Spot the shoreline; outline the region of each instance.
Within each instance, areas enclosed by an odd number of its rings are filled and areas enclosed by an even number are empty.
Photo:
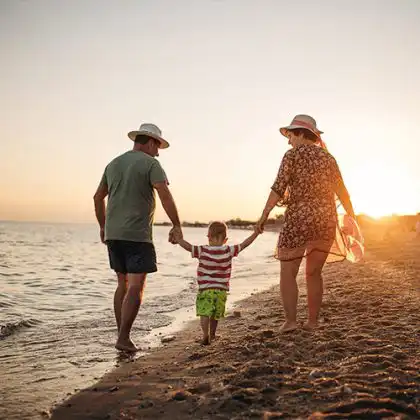
[[[314,332],[299,330],[294,333],[281,335],[276,332],[284,317],[278,301],[278,286],[251,296],[239,302],[237,308],[241,313],[240,317],[228,316],[220,325],[220,338],[210,346],[202,347],[197,343],[200,333],[197,321],[190,321],[184,329],[175,334],[174,340],[150,351],[147,355],[134,361],[128,360],[118,368],[105,375],[98,383],[78,393],[53,410],[52,419],[136,419],[159,418],[164,419],[229,418],[345,418],[356,413],[362,417],[368,415],[380,418],[390,415],[398,416],[402,419],[415,418],[419,413],[420,361],[416,351],[418,347],[419,304],[420,242],[403,235],[388,243],[371,239],[367,244],[369,250],[365,262],[353,265],[346,263],[328,265],[325,270],[326,293],[322,311],[323,325]],[[300,320],[304,320],[306,290],[302,287],[298,310]]]
[[[21,269],[15,271],[13,263],[5,268],[2,285],[6,285],[5,291],[10,290],[10,298],[3,297],[1,304],[10,302],[12,296],[16,298],[14,305],[5,307],[2,320],[16,320],[25,319],[34,320],[34,324],[22,326],[1,342],[0,356],[5,384],[0,403],[0,418],[21,420],[43,418],[42,414],[80,390],[93,385],[104,375],[120,365],[119,353],[114,349],[116,329],[111,300],[115,289],[115,281],[106,264],[96,263],[105,260],[101,247],[96,246],[96,230],[77,227],[69,231],[73,239],[71,243],[80,251],[73,253],[65,249],[67,241],[62,241],[49,253],[44,252],[43,235],[67,232],[67,226],[51,231],[32,226],[29,232],[41,232],[30,239],[31,243],[36,242],[36,249],[40,248],[39,259],[50,253],[52,265],[47,264],[46,278],[24,274],[33,267],[26,267],[25,260],[18,264]],[[133,338],[142,350],[135,357],[142,357],[152,347],[161,343],[161,338],[183,328],[189,319],[195,319],[195,267],[189,255],[167,244],[165,228],[157,229],[156,242],[163,260],[158,274],[150,279],[143,304],[133,330]],[[232,303],[260,290],[270,287],[276,279],[272,274],[277,272],[277,262],[269,258],[273,239],[270,234],[262,237],[250,255],[241,255],[235,262],[235,272],[228,303]],[[26,306],[25,295],[18,291],[14,294],[13,283],[22,283],[25,278],[28,293],[32,292],[33,285],[45,285],[45,292],[33,296],[33,304]],[[78,270],[71,258],[83,262],[89,282],[83,282],[83,286],[70,287],[78,281]],[[196,242],[205,237],[205,229],[190,230],[186,233]],[[46,299],[50,286],[48,276],[59,279],[54,284],[55,292],[49,292],[53,299]],[[55,315],[50,310],[43,319],[44,308],[47,304],[61,312]],[[240,240],[247,232],[231,232],[231,240]],[[22,226],[10,230],[11,239],[20,234]],[[14,318],[13,308],[17,308],[22,312]],[[59,246],[63,247],[65,259],[60,263],[63,252],[59,252]],[[254,278],[261,279],[256,285]],[[29,265],[32,260],[27,259]]]

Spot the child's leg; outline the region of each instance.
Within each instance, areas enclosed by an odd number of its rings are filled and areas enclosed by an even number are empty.
[[[210,318],[207,316],[201,316],[200,318],[200,322],[203,333],[203,344],[208,345],[206,344],[210,344],[209,331]]]
[[[225,316],[225,312],[227,295],[226,291],[217,290],[215,292],[214,309],[214,315],[210,319],[210,340],[214,340],[215,338],[217,328],[218,324],[218,320]]]
[[[217,327],[218,325],[218,320],[214,319],[215,318],[210,318],[210,339],[211,341],[215,339]]]

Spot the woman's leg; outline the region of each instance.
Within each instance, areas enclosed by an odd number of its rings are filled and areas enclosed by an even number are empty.
[[[307,256],[306,267],[307,300],[308,302],[308,321],[303,328],[310,329],[316,328],[318,324],[318,319],[321,307],[323,295],[323,285],[322,270],[328,256],[327,252],[313,251]]]
[[[282,301],[286,320],[280,329],[281,332],[291,331],[297,328],[296,315],[297,311],[298,289],[296,279],[302,259],[300,258],[292,261],[281,261],[280,278],[280,288]]]

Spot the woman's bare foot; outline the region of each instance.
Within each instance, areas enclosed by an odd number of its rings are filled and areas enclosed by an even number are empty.
[[[317,328],[318,328],[319,325],[318,322],[308,321],[303,325],[303,329],[308,330],[313,330]]]
[[[282,325],[280,329],[280,333],[284,333],[293,331],[297,329],[298,327],[297,322],[295,321],[285,321],[283,325]]]
[[[131,340],[132,339],[125,340],[127,341],[118,340],[115,346],[116,349],[121,351],[132,352],[136,352],[139,350]]]

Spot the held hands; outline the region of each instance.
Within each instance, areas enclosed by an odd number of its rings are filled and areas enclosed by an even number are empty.
[[[104,228],[100,228],[100,239],[103,244],[105,244],[105,233]]]
[[[173,244],[177,244],[179,241],[183,239],[182,231],[180,226],[175,226],[170,230],[169,234],[168,241]]]
[[[254,227],[254,231],[259,234],[262,234],[264,231],[264,226],[267,220],[267,217],[263,215],[262,215],[260,219],[258,221]]]

